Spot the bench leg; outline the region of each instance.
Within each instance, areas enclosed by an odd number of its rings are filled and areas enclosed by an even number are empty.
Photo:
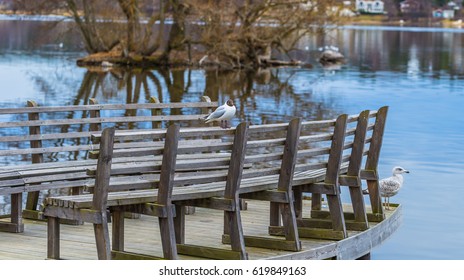
[[[295,210],[293,202],[291,198],[289,203],[281,203],[280,206],[280,211],[282,214],[283,227],[285,232],[285,237],[287,241],[294,241],[295,243],[295,250],[300,252],[301,248],[301,244],[299,239],[298,228],[296,218]]]
[[[172,260],[178,259],[177,252],[175,232],[174,223],[174,219],[172,211],[168,211],[167,217],[159,217],[159,225],[160,229],[162,246],[163,250],[163,255],[165,259],[174,259]]]
[[[339,195],[327,195],[327,200],[332,221],[332,228],[334,231],[338,231],[342,233],[343,237],[341,238],[344,238],[348,237],[347,234],[345,223],[344,215],[342,206],[341,199]]]
[[[311,198],[311,210],[315,210],[318,211],[322,209],[322,195],[317,193],[312,193]]]
[[[15,233],[19,233],[24,231],[24,227],[22,213],[22,193],[18,193],[20,194],[12,194],[11,197],[11,218],[9,222],[0,221],[0,231]]]
[[[50,259],[60,259],[60,223],[59,218],[53,217],[48,217],[47,224],[47,258]]]
[[[280,212],[280,208],[279,203],[271,202],[270,203],[270,226],[281,226]]]
[[[176,216],[174,219],[175,235],[177,244],[185,244],[185,216],[187,211],[187,206],[177,205],[175,205]]]
[[[102,219],[102,224],[94,224],[94,230],[96,242],[97,251],[98,259],[101,260],[107,260],[111,259],[111,253],[109,233],[108,226],[108,219],[106,211],[105,211],[101,213]]]
[[[364,200],[361,187],[349,187],[351,200],[352,201],[353,211],[355,218],[355,222],[361,223],[364,224],[366,229],[368,228],[368,222],[366,210],[364,202]]]
[[[244,260],[248,259],[248,257],[245,248],[245,243],[242,225],[240,213],[240,209],[236,211],[224,211],[225,215],[224,214],[226,224],[228,225],[228,231],[230,236],[230,240],[231,246],[232,251],[239,252],[240,259]]]
[[[385,216],[382,205],[382,202],[379,190],[379,184],[377,180],[367,180],[368,189],[369,193],[370,201],[372,209],[372,213],[377,216],[381,216],[384,220]]]
[[[127,212],[116,210],[115,209],[112,213],[112,219],[113,217],[112,224],[112,250],[117,251],[124,251],[124,231],[125,213]]]
[[[294,199],[295,217],[298,219],[302,218],[303,214],[303,194],[301,190],[295,189],[293,191]]]

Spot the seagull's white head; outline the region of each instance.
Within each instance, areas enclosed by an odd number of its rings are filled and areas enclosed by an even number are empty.
[[[409,171],[399,166],[397,166],[393,168],[392,172],[394,175],[398,174],[409,173]]]

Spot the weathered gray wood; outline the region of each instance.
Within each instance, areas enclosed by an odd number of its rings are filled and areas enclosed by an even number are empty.
[[[163,156],[160,180],[157,202],[161,205],[165,205],[167,207],[171,207],[172,203],[171,201],[175,171],[177,154],[178,150],[179,132],[180,129],[178,125],[171,125],[166,132],[166,138]],[[174,218],[170,210],[167,217],[159,217],[159,222],[164,258],[169,259],[178,259],[175,236]]]
[[[206,256],[211,259],[228,260],[234,260],[241,259],[241,252],[233,251],[225,249],[215,248],[202,246],[187,244],[177,244],[177,250],[179,254],[193,256],[204,257]]]
[[[158,257],[149,255],[139,254],[130,252],[118,251],[115,250],[111,252],[113,261],[114,260],[163,260],[163,258]]]
[[[37,208],[40,192],[30,192],[27,196],[26,207],[24,207],[32,212],[35,212]],[[34,164],[43,163],[43,153],[32,154],[32,163]],[[29,135],[41,135],[41,126],[29,126]],[[35,140],[30,142],[30,147],[33,149],[42,149],[42,140]],[[28,113],[28,120],[33,121],[40,120],[40,117],[38,113]],[[38,107],[37,103],[33,101],[29,100],[27,103],[27,107]],[[22,214],[26,217],[29,216],[29,218],[36,218],[27,214],[30,212],[27,212]]]
[[[136,104],[132,103],[122,104],[106,104],[84,105],[55,106],[46,106],[26,108],[25,107],[13,108],[0,108],[0,115],[7,114],[16,114],[39,113],[67,112],[72,111],[82,111],[105,110],[122,110],[145,109],[153,109],[176,108],[214,108],[218,106],[218,102],[207,102],[203,101],[201,102],[183,102],[161,103],[150,103]]]
[[[289,199],[289,203],[279,203],[275,204],[271,201],[271,208],[276,206],[279,207],[279,212],[281,213],[282,221],[285,231],[285,237],[287,241],[292,241],[297,252],[301,249],[301,245],[299,239],[296,220],[296,215],[293,201],[294,201],[292,188],[292,184],[298,149],[298,142],[301,131],[301,119],[297,118],[292,120],[289,124],[285,144],[284,151],[278,183],[277,190],[287,192]]]
[[[74,119],[59,119],[43,120],[39,120],[16,122],[4,122],[0,123],[0,128],[26,127],[41,126],[49,126],[68,125],[87,124],[110,123],[117,123],[140,122],[167,121],[174,121],[197,120],[201,120],[204,115],[164,115],[160,116],[139,116],[117,117],[104,117],[96,118]]]
[[[321,191],[326,190],[332,193],[326,193],[329,209],[331,213],[332,223],[332,230],[341,233],[343,238],[347,237],[347,233],[345,223],[339,188],[339,174],[341,166],[345,139],[345,135],[347,128],[348,115],[340,115],[337,119],[335,124],[328,162],[324,182],[322,183],[312,184],[301,187],[301,189],[306,188],[312,190],[312,211],[316,211],[321,209]],[[320,191],[317,190],[318,187]]]
[[[356,129],[355,136],[351,153],[350,158],[348,169],[346,176],[350,177],[353,176],[360,179],[360,172],[361,168],[364,149],[365,141],[367,134],[367,129],[369,117],[369,110],[364,110],[359,116]],[[357,181],[356,184],[349,183],[349,187],[350,195],[352,203],[353,210],[355,217],[355,222],[359,223],[364,224],[364,229],[367,229],[369,225],[368,224],[367,216],[361,186]]]
[[[339,176],[341,170],[347,171],[349,167],[348,162],[352,158],[339,156],[336,165],[329,159],[329,163],[315,163],[294,165],[297,153],[296,146],[291,160],[287,160],[289,167],[282,163],[280,168],[260,168],[257,172],[253,168],[243,171],[243,159],[241,164],[233,158],[233,152],[229,172],[233,168],[240,172],[239,176],[230,177],[231,181],[226,183],[228,177],[224,177],[224,171],[204,171],[197,174],[190,172],[179,172],[178,167],[182,165],[187,171],[189,163],[194,166],[203,164],[208,157],[181,161],[178,156],[183,153],[210,151],[219,151],[211,148],[208,142],[208,149],[202,150],[200,142],[190,145],[178,146],[180,137],[188,137],[184,135],[209,135],[200,133],[201,129],[177,130],[176,156],[172,157],[166,157],[167,146],[157,148],[158,154],[163,153],[163,161],[172,158],[166,163],[160,164],[158,160],[152,164],[160,167],[152,169],[172,176],[164,177],[159,174],[146,174],[114,177],[109,184],[111,188],[125,185],[131,191],[108,194],[107,206],[115,206],[137,204],[146,206],[146,203],[157,203],[155,208],[141,208],[137,210],[136,207],[126,208],[130,211],[144,211],[150,215],[158,215],[161,225],[166,218],[166,229],[161,231],[161,235],[171,244],[184,243],[183,239],[184,234],[180,231],[184,226],[185,221],[179,220],[174,222],[174,213],[179,211],[169,211],[166,204],[178,201],[178,209],[184,205],[193,205],[225,210],[232,213],[238,209],[236,200],[239,192],[245,197],[248,192],[261,192],[258,197],[267,197],[283,204],[293,201],[293,191],[283,196],[278,192],[292,190],[292,183],[298,189],[300,184],[309,184],[313,189],[303,187],[301,190],[309,190],[314,191],[316,187],[337,199],[329,202],[329,208],[336,210],[336,215],[340,215],[341,205],[339,194]],[[80,213],[84,210],[79,209],[89,207],[94,203],[91,195],[81,195],[77,197],[57,198],[50,202],[62,208],[67,207],[75,209]],[[339,130],[354,136],[352,129],[346,129],[346,122],[344,129],[336,129],[332,136],[334,140],[330,149],[322,148],[309,152],[305,155],[325,154],[329,152],[333,153],[341,149],[355,149],[355,142],[338,141],[337,135]],[[269,152],[266,156],[259,155],[250,157],[254,164],[267,159],[274,161],[285,161],[287,157],[277,152]],[[292,142],[273,139],[277,141],[268,141],[252,140],[252,147],[259,149],[265,147]],[[220,131],[212,129],[213,133],[228,142],[232,131],[237,136],[239,128]],[[213,147],[219,149],[237,149],[238,145],[227,142]],[[290,203],[289,210],[283,209],[282,213],[287,212],[291,222],[296,216],[293,203]],[[269,126],[264,130],[281,131],[287,129],[288,125],[280,125],[276,126]],[[241,221],[234,217],[230,218],[225,217],[229,225],[236,224],[241,226]],[[317,183],[327,177],[324,173],[333,175],[335,178],[334,182]],[[332,233],[328,233],[329,236],[338,236],[346,237],[343,231],[331,229]],[[241,187],[236,191],[225,192],[227,184]],[[358,185],[358,181],[347,176],[344,182]],[[179,188],[161,188],[162,184],[178,184]],[[139,185],[141,188],[160,187],[159,190],[135,190]],[[118,168],[129,170],[132,166],[128,164]],[[167,134],[161,130],[157,134],[162,138]],[[293,137],[293,142],[297,143],[301,137]],[[102,212],[102,223],[107,224],[103,216],[107,212]],[[227,193],[231,194],[231,199],[224,199]],[[281,230],[284,234],[289,227],[285,226]],[[307,229],[297,229],[296,236],[302,231]],[[98,212],[94,212],[93,219],[97,219]],[[337,172],[330,173],[334,165]],[[167,168],[172,171],[167,173],[162,168]],[[332,121],[323,123],[324,125],[333,123]],[[229,164],[226,158],[222,163]],[[328,168],[324,171],[315,168]],[[330,222],[335,229],[337,224]],[[284,183],[280,185],[279,176]],[[127,155],[119,153],[118,157]],[[340,164],[346,162],[345,168]],[[163,141],[163,145],[171,141]],[[141,172],[151,172],[147,169]],[[244,258],[245,252],[239,258]],[[297,251],[299,246],[294,246]],[[73,214],[76,218],[79,214]],[[334,149],[335,141],[337,145]],[[132,158],[137,160],[137,156]],[[343,212],[340,217],[344,217]],[[123,250],[113,250],[118,252]]]
[[[176,204],[175,207],[176,215],[174,219],[175,235],[177,245],[178,244],[184,244],[185,242],[185,224],[186,206]]]
[[[98,110],[90,110],[89,113],[89,117],[92,118],[100,118],[101,116],[101,110],[97,109]],[[101,123],[91,123],[90,126],[90,131],[101,131]],[[89,100],[89,104],[93,105],[97,105],[98,103],[98,101],[94,98],[90,98]]]
[[[233,200],[235,207],[233,211],[224,211],[225,219],[225,227],[229,227],[224,232],[228,232],[231,238],[231,247],[232,251],[239,252],[240,259],[247,259],[247,257],[240,213],[239,189],[241,181],[247,144],[248,130],[248,123],[241,123],[236,129],[229,168],[224,194],[224,198],[227,199]]]
[[[336,231],[342,232],[344,239],[347,235],[342,206],[341,199],[339,191],[338,175],[341,165],[341,159],[343,151],[344,142],[347,123],[347,115],[341,115],[337,118],[337,122],[334,129],[334,134],[333,139],[331,145],[331,152],[329,156],[328,166],[326,176],[325,183],[334,184],[338,194],[333,195],[329,194],[327,196],[328,205],[332,220],[333,230]]]
[[[298,240],[297,246],[294,241],[289,240],[285,240],[278,238],[261,237],[255,236],[251,236],[245,235],[245,241],[246,245],[250,247],[278,250],[292,251],[296,252],[301,250],[301,242]],[[223,243],[230,244],[230,235],[223,235]],[[283,230],[284,232],[287,230]]]
[[[106,210],[107,208],[107,201],[110,177],[111,175],[111,166],[113,154],[113,147],[115,130],[113,127],[107,128],[103,131],[100,153],[97,165],[96,184],[96,188],[94,189],[92,209],[98,211],[102,219],[102,224],[94,224],[94,228],[96,243],[98,258],[101,259],[111,259],[111,249],[108,225],[108,219]]]
[[[111,212],[112,218],[112,250],[115,251],[124,251],[124,217],[125,219],[124,211],[120,211],[120,210],[116,208]]]
[[[60,223],[59,218],[53,217],[48,217],[47,224],[47,258],[50,259],[60,259]]]
[[[372,133],[372,138],[370,144],[365,166],[365,170],[367,170],[375,174],[376,180],[367,180],[368,187],[370,200],[372,207],[372,213],[379,215],[384,216],[384,214],[380,195],[378,179],[378,173],[377,171],[381,148],[383,140],[383,137],[388,109],[388,107],[386,106],[379,109],[376,115],[375,126]]]

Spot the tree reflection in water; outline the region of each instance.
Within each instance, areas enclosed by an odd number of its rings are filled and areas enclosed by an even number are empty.
[[[73,104],[88,104],[90,98],[94,98],[100,103],[143,103],[148,102],[152,96],[161,102],[188,102],[199,101],[202,96],[208,96],[213,100],[222,103],[229,98],[233,98],[237,107],[237,114],[233,121],[234,126],[241,121],[248,121],[254,124],[262,124],[288,121],[294,117],[302,117],[306,119],[321,119],[334,117],[337,113],[323,104],[311,99],[312,91],[310,84],[306,92],[295,92],[292,80],[297,70],[272,68],[268,69],[228,71],[220,71],[216,69],[206,69],[202,70],[192,69],[133,69],[111,68],[104,71],[100,68],[92,68],[85,73]],[[184,109],[165,109],[162,114],[178,114],[193,113]],[[124,115],[131,116],[137,113],[133,110],[127,110]]]

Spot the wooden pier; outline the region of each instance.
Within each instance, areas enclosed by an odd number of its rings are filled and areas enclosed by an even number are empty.
[[[348,231],[348,238],[338,241],[302,238],[302,251],[296,252],[247,247],[248,259],[284,259],[288,260],[321,259],[358,259],[370,253],[372,249],[380,244],[393,234],[401,224],[402,213],[400,205],[396,205],[391,211],[385,211],[386,219],[379,223],[370,222],[370,228],[364,231]],[[47,253],[47,222],[40,221],[26,220],[24,232],[15,234],[0,231],[0,260],[45,260]],[[156,217],[142,215],[139,219],[126,219],[126,239],[125,246],[126,250],[140,254],[155,255],[162,255],[162,250],[158,222]],[[187,237],[204,246],[222,248],[228,248],[216,238],[223,232],[223,217],[222,212],[201,208],[197,208],[195,214],[186,216],[186,231],[190,232]],[[86,260],[97,260],[97,254],[92,224],[76,225],[61,225],[61,246],[63,259]],[[248,201],[248,211],[242,211],[242,222],[244,226],[245,234],[249,234],[261,236],[269,236],[267,231],[268,225],[269,203],[257,201]],[[200,259],[179,254],[179,259]]]
[[[311,121],[294,118],[288,123],[254,125],[244,122],[231,129],[204,126],[201,119],[213,104],[207,97],[200,102],[192,103],[99,105],[94,102],[90,105],[59,107],[38,107],[32,102],[25,108],[0,108],[0,113],[13,121],[0,123],[5,135],[0,138],[2,160],[8,163],[15,157],[22,164],[0,167],[0,196],[10,196],[10,216],[0,220],[0,236],[0,259],[275,259],[355,259],[367,257],[371,250],[392,234],[400,225],[401,207],[397,206],[391,211],[385,211],[381,204],[377,169],[388,107],[363,111],[357,115],[340,115],[334,119]],[[40,191],[71,191],[68,195],[52,193],[38,206]],[[188,109],[191,115],[164,115],[159,110],[172,109],[174,113],[181,108]],[[350,192],[351,203],[342,204],[341,190]],[[125,111],[124,116],[112,115],[106,118],[105,110]],[[186,207],[197,207],[197,213],[186,216]],[[363,186],[369,190],[368,205],[362,193]],[[22,134],[17,128],[28,128],[29,135]],[[27,202],[23,211],[22,197],[26,192]],[[129,216],[141,215],[139,219],[125,219]],[[80,111],[81,115],[63,113]],[[199,116],[190,109],[203,112]],[[47,161],[49,153],[54,158]],[[24,164],[30,158],[32,164]],[[142,126],[133,126],[140,121]]]

